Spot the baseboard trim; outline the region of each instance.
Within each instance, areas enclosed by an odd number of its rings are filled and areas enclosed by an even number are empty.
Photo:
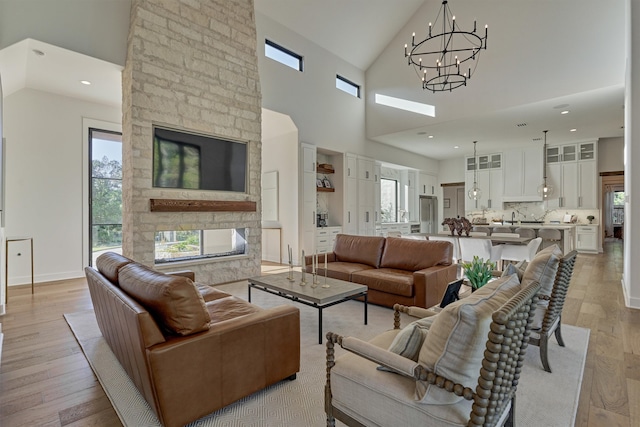
[[[49,282],[62,280],[73,279],[84,277],[84,271],[80,270],[81,271],[71,271],[58,273],[39,275],[35,275],[34,280],[35,283]],[[9,286],[30,285],[31,283],[31,278],[30,274],[25,276],[19,276],[9,277]]]

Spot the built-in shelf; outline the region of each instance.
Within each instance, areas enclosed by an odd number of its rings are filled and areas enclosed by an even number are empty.
[[[324,164],[319,164],[317,167],[317,173],[327,174],[331,174],[335,173],[335,170],[332,165]]]
[[[317,191],[320,192],[335,192],[335,188],[317,187]]]
[[[256,202],[248,201],[241,201],[199,200],[168,199],[150,199],[150,211],[153,212],[240,212],[256,212]]]

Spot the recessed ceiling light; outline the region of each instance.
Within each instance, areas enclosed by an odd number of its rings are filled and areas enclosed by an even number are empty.
[[[429,135],[428,137],[429,139],[433,139],[435,137],[433,135]]]
[[[32,52],[38,56],[44,56],[45,54],[44,52],[38,49],[33,49]]]
[[[571,131],[569,132],[575,132],[578,130],[574,128],[569,130]]]
[[[560,113],[563,115],[568,114],[570,111],[569,110],[565,110]]]
[[[459,146],[455,145],[457,146],[454,146],[454,149],[459,149]]]
[[[91,82],[87,80],[81,80],[80,83],[84,85],[91,85]]]

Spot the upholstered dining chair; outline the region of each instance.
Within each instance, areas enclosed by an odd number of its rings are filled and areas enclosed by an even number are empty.
[[[542,241],[540,237],[533,239],[526,245],[506,244],[502,245],[503,247],[501,256],[502,260],[513,261],[521,261],[523,260],[529,262],[533,259]]]
[[[504,226],[497,226],[492,228],[492,235],[496,233],[512,233],[512,229],[510,227]]]
[[[489,260],[496,263],[496,265],[501,262],[502,248],[505,245],[497,245],[493,246],[490,239],[474,238],[459,237],[460,257],[461,262],[468,262],[472,261],[475,255],[484,260]]]
[[[571,279],[577,255],[575,250],[560,259],[553,286],[550,295],[538,295],[540,299],[536,312],[532,326],[532,334],[530,339],[530,343],[540,347],[540,356],[543,367],[547,372],[552,372],[548,359],[548,342],[551,334],[555,334],[556,340],[561,347],[565,346],[561,333],[561,316],[568,289]]]
[[[513,426],[515,422],[515,398],[526,351],[530,327],[540,287],[538,281],[521,288],[516,279],[517,292],[505,301],[496,302],[497,309],[486,312],[482,309],[463,309],[464,299],[449,305],[435,316],[427,310],[416,307],[394,306],[394,329],[384,333],[367,342],[354,337],[342,336],[331,332],[327,333],[326,358],[325,412],[328,427],[334,427],[336,419],[349,426],[392,425],[415,426],[419,425],[438,426]],[[417,361],[407,356],[386,349],[406,330],[418,329],[412,324],[400,330],[400,311],[414,317],[431,316],[421,321],[432,322],[429,334],[436,335],[448,332],[451,336],[464,338],[450,338],[444,346],[454,360],[453,369],[442,368],[440,362],[431,369],[428,353],[423,360],[423,351],[439,351],[438,345],[423,344]],[[487,332],[475,322],[461,326],[465,322],[448,322],[456,316],[468,317],[469,310],[475,310],[477,317],[491,321]],[[496,293],[488,297],[483,295],[484,301],[471,304],[475,307],[489,303]],[[466,386],[456,379],[461,371],[469,370],[465,375]],[[336,344],[348,352],[336,359]],[[441,326],[446,323],[453,323],[453,330],[445,331]],[[472,365],[457,363],[463,359]],[[418,402],[416,396],[426,393]]]

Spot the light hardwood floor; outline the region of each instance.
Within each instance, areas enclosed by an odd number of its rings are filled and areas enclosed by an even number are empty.
[[[92,308],[85,280],[78,279],[37,285],[35,295],[31,296],[29,287],[10,288],[9,293],[8,313],[0,318],[5,336],[0,373],[0,427],[27,426],[116,426],[121,425],[61,314]],[[640,310],[631,310],[624,306],[620,282],[622,271],[622,244],[618,241],[606,244],[604,255],[579,255],[563,315],[563,322],[592,329],[577,416],[576,426],[640,426]],[[541,369],[541,375],[562,375],[560,371],[548,374]]]

